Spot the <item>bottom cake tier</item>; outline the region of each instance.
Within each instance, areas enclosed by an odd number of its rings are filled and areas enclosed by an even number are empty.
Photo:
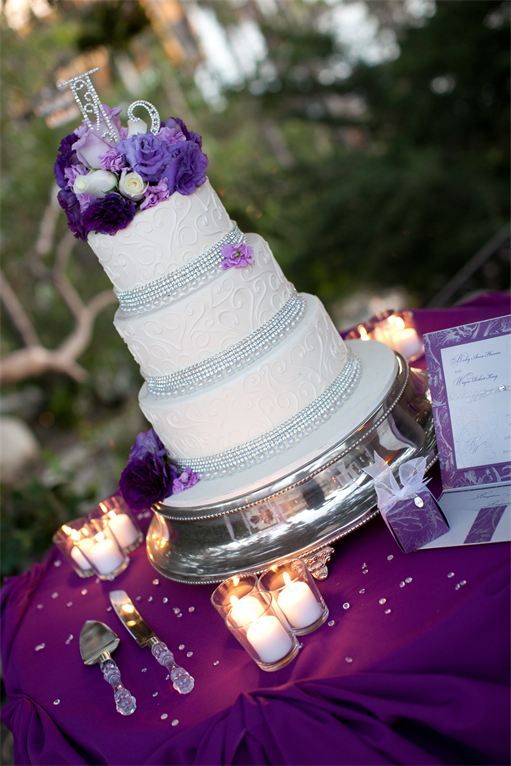
[[[148,558],[159,573],[173,580],[196,584],[219,581],[238,573],[258,572],[289,556],[306,556],[349,533],[376,515],[373,481],[362,469],[372,462],[374,450],[395,469],[410,458],[427,455],[431,463],[435,458],[434,430],[425,373],[409,369],[403,359],[379,343],[354,341],[348,344],[360,360],[363,372],[357,389],[341,409],[299,444],[263,463],[235,475],[201,482],[191,489],[158,505],[147,536]]]

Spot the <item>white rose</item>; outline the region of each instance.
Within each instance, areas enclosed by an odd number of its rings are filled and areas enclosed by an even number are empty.
[[[101,197],[105,196],[108,192],[115,188],[117,184],[117,178],[115,174],[111,172],[103,170],[96,170],[85,175],[81,175],[76,177],[73,187],[74,194],[88,194],[92,196]]]
[[[141,200],[144,195],[147,185],[139,174],[135,172],[130,172],[123,170],[119,183],[119,191],[125,196],[135,201]]]
[[[134,118],[128,120],[128,137],[138,134],[145,134],[147,131],[147,125],[145,121],[140,118]]]

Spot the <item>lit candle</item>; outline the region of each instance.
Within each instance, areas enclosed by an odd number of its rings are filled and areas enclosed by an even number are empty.
[[[230,612],[231,619],[241,627],[242,627],[255,620],[264,612],[264,606],[260,600],[253,596],[248,595],[241,598],[241,599],[231,594],[230,601],[232,605]]]
[[[401,317],[392,315],[375,326],[373,335],[375,340],[379,341],[392,348],[407,359],[420,355],[423,350],[423,344],[416,330],[411,327],[405,327],[405,322]]]
[[[362,323],[357,327],[357,331],[361,340],[366,341],[370,340],[370,336],[365,327]]]
[[[107,575],[112,573],[117,570],[124,560],[124,556],[115,541],[106,537],[103,533],[99,532],[94,537],[94,543],[87,551],[87,556],[100,575]]]
[[[285,584],[277,598],[277,603],[292,627],[299,629],[310,626],[320,618],[323,612],[323,608],[317,600],[308,584],[302,581],[292,581],[288,573],[284,571],[283,576]]]
[[[114,510],[108,513],[108,523],[111,530],[122,548],[127,548],[134,544],[137,541],[139,534],[138,530],[129,515],[125,513],[121,513],[117,514]]]
[[[248,627],[246,635],[247,639],[257,653],[261,661],[265,663],[274,663],[286,656],[292,648],[293,642],[291,637],[276,617],[272,615],[266,615],[257,619]]]
[[[80,549],[80,546],[86,553],[86,548],[93,544],[91,538],[83,538],[80,532],[66,525],[62,525],[62,531],[70,537],[73,545],[70,552],[70,556],[80,569],[86,571],[91,569],[91,565]]]

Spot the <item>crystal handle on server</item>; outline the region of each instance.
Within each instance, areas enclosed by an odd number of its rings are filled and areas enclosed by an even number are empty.
[[[110,657],[100,663],[100,668],[105,679],[114,689],[114,696],[117,712],[124,716],[128,716],[135,712],[136,708],[136,699],[122,684],[120,671],[116,663]]]
[[[173,654],[165,643],[158,640],[151,645],[151,652],[160,665],[164,666],[169,670],[170,676],[174,689],[181,694],[188,694],[193,690],[195,682],[193,677],[183,668],[176,664]]]

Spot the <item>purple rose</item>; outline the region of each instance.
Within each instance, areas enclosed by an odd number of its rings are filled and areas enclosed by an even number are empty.
[[[57,156],[54,166],[54,173],[57,184],[62,189],[69,185],[68,184],[65,174],[66,170],[78,162],[73,146],[76,142],[78,137],[75,132],[64,137],[59,144]]]
[[[162,179],[157,185],[148,185],[142,202],[140,205],[140,210],[148,209],[155,206],[156,204],[169,198],[170,194],[166,179]]]
[[[145,455],[149,453],[159,457],[162,457],[166,455],[166,451],[164,446],[156,432],[152,428],[147,431],[141,432],[136,436],[135,441],[130,450],[129,458],[140,459],[145,458]]]
[[[167,179],[168,184],[170,189],[177,191],[183,195],[188,195],[193,193],[197,187],[204,183],[206,179],[206,170],[208,162],[206,155],[202,152],[197,144],[192,141],[187,141],[175,146],[169,163],[165,170],[164,175]]]
[[[176,494],[186,490],[192,487],[199,482],[199,475],[189,468],[184,468],[181,474],[175,478],[172,483],[172,494]]]
[[[242,268],[252,264],[253,260],[253,248],[249,245],[243,242],[236,244],[223,244],[221,252],[222,258],[221,267],[224,271],[231,268]]]
[[[77,156],[79,161],[89,168],[94,169],[101,169],[101,158],[108,152],[111,147],[109,143],[104,140],[95,132],[90,128],[74,143],[73,148]]]
[[[177,124],[177,127],[182,133],[187,140],[196,143],[201,149],[202,143],[202,137],[198,134],[193,131],[189,130],[183,120],[179,118],[175,117],[170,117],[166,122],[162,123],[162,127],[168,127],[175,130]]]
[[[58,202],[66,214],[68,225],[75,237],[84,240],[86,239],[87,233],[83,225],[82,215],[80,205],[77,197],[70,189],[61,189],[58,193]]]
[[[151,452],[147,452],[141,457],[130,457],[128,462],[121,475],[119,483],[119,489],[128,506],[135,510],[146,509],[155,503],[164,499],[172,493],[172,484],[175,473],[170,465],[161,457]]]
[[[149,132],[144,134],[136,134],[123,141],[118,150],[123,151],[129,164],[133,170],[141,175],[144,181],[153,182],[157,182],[161,180],[164,171],[169,161],[169,154],[171,147],[168,143]]]
[[[172,120],[168,120],[160,129],[158,133],[159,138],[171,144],[179,143],[186,141],[186,137],[178,124]]]
[[[136,204],[132,201],[115,192],[111,192],[101,198],[98,198],[88,207],[83,216],[83,227],[86,233],[94,232],[108,234],[114,234],[118,231],[127,227],[133,218],[137,209]]]

